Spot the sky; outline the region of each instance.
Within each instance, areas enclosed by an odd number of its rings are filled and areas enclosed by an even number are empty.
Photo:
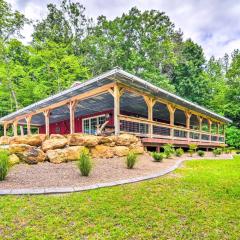
[[[205,54],[207,58],[213,55],[217,58],[222,57],[226,53],[230,54],[235,49],[240,48],[240,0],[80,0],[79,2],[83,4],[86,8],[86,15],[95,19],[100,15],[104,15],[109,19],[113,19],[135,6],[141,10],[146,10],[155,9],[166,13],[175,25],[177,30],[180,28],[183,31],[185,39],[190,38],[202,46]],[[21,11],[27,17],[33,20],[44,18],[48,12],[46,7],[48,3],[54,3],[59,4],[59,0],[6,0],[11,4],[13,8]],[[32,27],[28,26],[23,30],[23,35],[26,36],[24,42],[26,43],[31,40]]]

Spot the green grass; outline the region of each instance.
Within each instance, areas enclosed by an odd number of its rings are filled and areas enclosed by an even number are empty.
[[[172,174],[154,180],[122,186],[64,195],[32,196],[12,196],[0,197],[0,239],[240,239],[240,157],[233,160],[215,161],[200,160],[186,162],[183,167],[177,170]]]

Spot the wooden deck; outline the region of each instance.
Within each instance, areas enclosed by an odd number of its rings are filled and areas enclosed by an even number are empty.
[[[151,138],[142,138],[142,142],[145,147],[159,147],[165,144],[172,144],[177,147],[188,147],[190,143],[191,144],[196,144],[201,148],[213,148],[221,146],[226,145],[226,144],[218,142],[202,141],[181,140],[175,139],[169,139]]]

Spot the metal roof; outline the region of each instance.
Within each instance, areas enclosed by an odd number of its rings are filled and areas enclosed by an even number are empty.
[[[43,108],[81,94],[96,88],[107,84],[115,81],[131,86],[155,96],[169,101],[177,105],[183,106],[189,109],[203,114],[211,117],[217,120],[222,121],[226,123],[231,123],[231,120],[213,112],[203,107],[182,98],[165,90],[155,86],[152,84],[119,68],[114,68],[113,70],[109,71],[91,79],[79,84],[79,83],[68,89],[52,96],[35,103],[1,118],[0,119],[0,123],[3,123],[5,121],[13,121],[16,117],[30,113],[33,113],[39,109]],[[91,105],[90,99],[87,104],[88,106]],[[96,103],[91,103],[95,105]]]

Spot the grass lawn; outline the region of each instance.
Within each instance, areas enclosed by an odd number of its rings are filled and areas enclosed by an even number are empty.
[[[232,160],[210,161],[204,160],[185,162],[184,166],[173,173],[164,177],[135,184],[64,195],[32,196],[12,196],[0,197],[0,239],[222,239],[240,239],[240,156]]]

